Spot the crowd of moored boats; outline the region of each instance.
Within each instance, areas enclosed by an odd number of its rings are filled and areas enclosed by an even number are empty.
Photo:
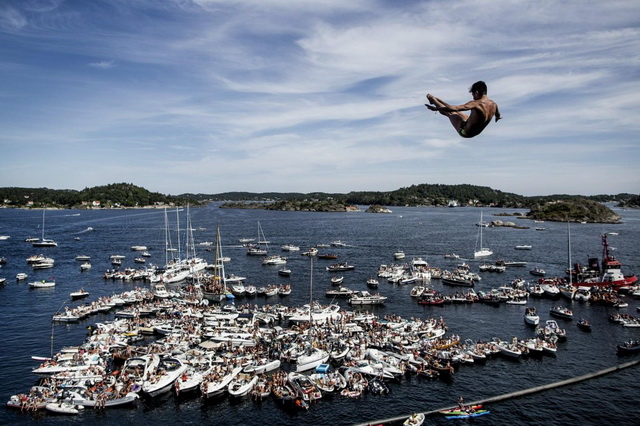
[[[412,374],[427,378],[451,379],[458,365],[482,362],[498,354],[509,357],[532,355],[555,354],[557,341],[567,338],[565,332],[553,321],[540,326],[536,338],[522,340],[515,337],[504,341],[496,338],[489,342],[475,342],[447,332],[447,327],[442,319],[403,318],[393,315],[379,317],[371,313],[343,310],[337,305],[310,305],[294,308],[278,305],[211,306],[193,298],[187,290],[172,293],[169,297],[157,298],[150,291],[138,288],[118,295],[104,297],[76,308],[74,314],[80,317],[115,311],[113,320],[97,324],[83,344],[66,348],[51,357],[33,357],[41,363],[32,370],[41,380],[28,391],[12,396],[6,405],[23,410],[46,409],[58,413],[77,414],[85,407],[101,409],[135,403],[140,395],[151,397],[170,391],[180,395],[198,393],[205,399],[225,395],[235,398],[250,397],[260,401],[270,397],[277,403],[293,409],[307,409],[316,400],[334,392],[346,398],[356,398],[366,393],[388,393],[388,381],[401,381],[405,375]]]

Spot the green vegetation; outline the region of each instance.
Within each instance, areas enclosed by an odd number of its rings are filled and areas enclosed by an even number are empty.
[[[152,192],[127,182],[87,188],[81,191],[69,190],[56,190],[45,188],[0,188],[0,206],[24,208],[52,207],[69,208],[126,208],[171,205],[200,205],[215,201],[224,201],[223,208],[246,208],[291,211],[328,212],[342,212],[352,210],[354,205],[372,206],[369,211],[376,211],[383,206],[446,206],[454,199],[459,206],[476,206],[530,209],[528,217],[543,220],[566,220],[616,223],[620,218],[601,203],[614,202],[623,207],[640,207],[640,195],[630,194],[583,196],[561,194],[529,197],[504,192],[487,187],[464,184],[460,185],[421,184],[386,192],[370,191],[356,191],[345,194],[316,192],[307,194],[297,193],[267,193],[229,192],[217,194],[185,194],[170,196]]]
[[[29,208],[49,207],[68,208],[125,208],[170,205],[185,205],[190,201],[184,198],[168,196],[152,192],[132,184],[121,183],[87,188],[81,191],[67,190],[54,190],[46,188],[20,188],[14,187],[0,188],[0,204],[8,207]]]
[[[622,200],[619,202],[619,206],[622,207],[640,208],[640,195],[634,195],[627,198],[629,199]]]
[[[533,207],[529,213],[528,217],[539,220],[556,221],[591,222],[594,223],[619,223],[621,218],[607,207],[599,202],[582,198],[574,198],[569,199],[549,202]]]

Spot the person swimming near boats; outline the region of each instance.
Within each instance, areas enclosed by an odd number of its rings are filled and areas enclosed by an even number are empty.
[[[449,118],[451,123],[459,135],[464,138],[472,138],[480,134],[491,121],[495,117],[496,122],[502,118],[497,104],[487,96],[487,84],[481,80],[472,85],[469,91],[474,99],[462,105],[451,105],[431,94],[426,94],[429,104],[424,104],[429,110],[437,112]],[[461,111],[471,111],[469,116]]]

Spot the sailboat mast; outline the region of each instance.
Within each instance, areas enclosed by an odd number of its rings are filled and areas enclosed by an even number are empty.
[[[313,313],[313,256],[309,256],[310,260],[310,295],[309,312],[310,316],[309,321],[310,321],[310,325],[313,324],[312,311]]]
[[[480,250],[483,250],[484,247],[483,242],[483,229],[482,229],[484,226],[483,217],[483,213],[481,209],[480,222]]]
[[[177,244],[178,256],[178,260],[182,260],[181,253],[181,243],[180,236],[179,217],[179,209],[180,208],[176,207],[176,211],[177,231]]]
[[[165,231],[165,265],[168,265],[169,261],[168,256],[169,258],[169,238],[168,219],[166,206],[164,210]]]
[[[222,257],[221,244],[220,233],[219,228],[219,224],[217,224],[216,229],[216,243],[214,263],[214,283],[218,278],[221,282],[223,287],[223,293],[222,297],[226,296],[226,279],[224,269],[224,265]]]
[[[569,282],[571,286],[572,284],[572,280],[573,272],[572,268],[571,249],[571,240],[570,227],[570,223],[568,219],[567,220],[568,240],[568,260],[569,266],[568,264],[569,278]]]

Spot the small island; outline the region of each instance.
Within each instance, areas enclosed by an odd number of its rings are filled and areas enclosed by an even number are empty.
[[[576,198],[572,199],[553,201],[540,205],[534,206],[527,215],[529,219],[549,221],[563,221],[591,223],[603,223],[616,224],[621,222],[621,217],[603,204],[592,200],[581,198]]]

